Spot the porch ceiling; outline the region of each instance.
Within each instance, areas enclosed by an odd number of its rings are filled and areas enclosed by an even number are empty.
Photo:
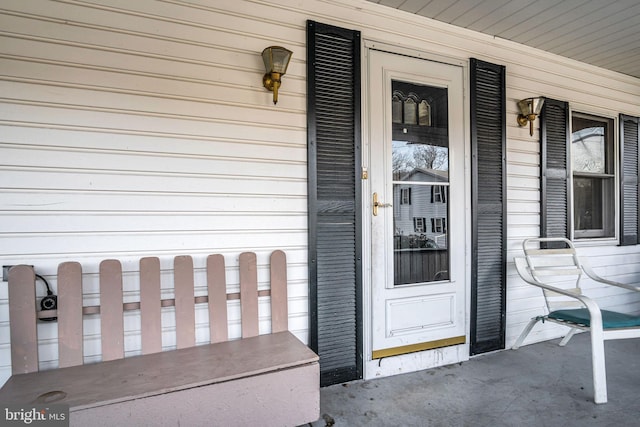
[[[640,0],[434,0],[367,0],[369,1],[505,39],[614,71],[640,78]]]

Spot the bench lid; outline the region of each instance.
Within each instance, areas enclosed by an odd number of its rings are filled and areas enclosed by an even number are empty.
[[[163,352],[91,364],[24,374],[13,375],[0,390],[0,402],[24,404],[37,402],[68,404],[71,411],[85,409],[98,406],[218,383],[278,370],[282,370],[317,362],[318,356],[289,332],[285,331],[244,339]],[[67,395],[58,401],[51,400],[63,396],[59,391]],[[41,396],[49,396],[45,402]]]

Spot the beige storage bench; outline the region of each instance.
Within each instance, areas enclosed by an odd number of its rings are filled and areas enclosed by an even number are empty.
[[[286,261],[283,251],[275,251],[271,256],[270,290],[258,290],[256,254],[243,252],[239,258],[240,292],[227,294],[224,259],[220,254],[207,257],[207,296],[194,296],[194,274],[192,257],[178,256],[174,261],[174,299],[161,299],[159,258],[141,258],[139,267],[140,302],[123,302],[122,269],[119,260],[105,260],[100,265],[100,306],[83,306],[81,265],[74,262],[62,263],[58,269],[58,308],[56,312],[36,312],[35,275],[30,266],[15,266],[9,272],[9,300],[13,375],[0,390],[0,402],[4,404],[69,404],[70,425],[237,426],[296,426],[319,419],[319,357],[288,331]],[[59,368],[38,371],[37,316],[58,318]],[[100,315],[102,361],[83,365],[83,316]],[[129,310],[140,310],[142,354],[124,358],[123,313]],[[162,351],[161,307],[175,306],[176,349]],[[195,345],[195,304],[208,304],[211,344]],[[227,300],[240,299],[242,339],[228,341]],[[258,298],[268,296],[271,304],[271,334],[258,335]]]

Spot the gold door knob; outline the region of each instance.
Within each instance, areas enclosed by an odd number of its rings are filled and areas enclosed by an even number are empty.
[[[392,207],[392,204],[390,203],[379,202],[377,192],[373,192],[373,215],[376,216],[378,215],[378,208],[381,208]]]

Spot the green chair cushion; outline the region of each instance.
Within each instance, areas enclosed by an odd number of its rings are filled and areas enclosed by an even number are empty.
[[[634,327],[640,326],[640,317],[622,313],[605,310],[601,310],[603,321],[603,329]],[[584,308],[579,309],[572,309],[558,310],[551,312],[548,316],[549,318],[564,321],[590,326],[590,317],[588,309]]]

